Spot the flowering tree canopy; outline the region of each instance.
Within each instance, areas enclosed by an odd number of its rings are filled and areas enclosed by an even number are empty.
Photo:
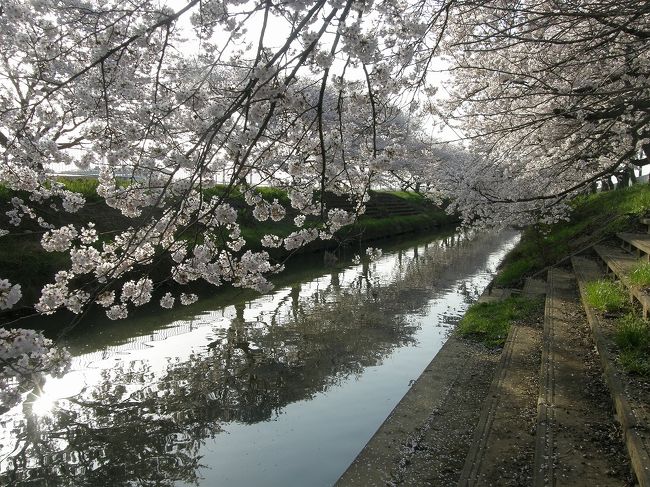
[[[288,235],[266,234],[260,245],[294,250],[318,238],[327,239],[363,212],[370,184],[403,183],[453,199],[452,207],[469,220],[495,221],[507,205],[510,221],[521,223],[539,215],[555,218],[559,202],[606,175],[614,174],[648,142],[650,5],[632,0],[521,1],[449,0],[319,0],[276,2],[268,0],[184,0],[172,5],[150,0],[6,0],[0,7],[0,182],[13,195],[0,227],[0,239],[36,227],[44,251],[67,254],[69,261],[42,290],[33,307],[47,315],[63,308],[79,314],[93,302],[115,320],[155,298],[165,308],[197,299],[192,293],[157,292],[164,279],[182,285],[199,280],[269,290],[268,275],[283,268],[264,251],[247,250],[230,193],[241,190],[256,220],[276,222],[294,215],[295,231]],[[66,221],[65,215],[78,214],[87,201],[52,176],[54,169],[68,166],[97,171],[100,202],[129,222],[116,232],[98,228],[92,219]],[[432,119],[455,128],[466,149],[431,143],[421,127]],[[21,298],[20,284],[0,279],[0,309],[12,308]],[[259,184],[288,188],[289,204],[267,199],[255,189]],[[325,191],[348,195],[353,211],[325,206]],[[445,96],[439,96],[433,72],[448,70]],[[153,277],[151,269],[168,268],[167,278]],[[220,181],[225,186],[220,192],[206,192]]]
[[[42,246],[48,252],[68,252],[72,263],[45,288],[35,309],[46,314],[63,307],[78,313],[92,299],[108,310],[109,317],[124,317],[128,305],[140,305],[150,300],[154,284],[145,270],[165,252],[173,256],[172,277],[181,284],[201,278],[216,285],[223,281],[264,291],[270,287],[264,275],[275,270],[265,252],[245,252],[235,209],[227,203],[228,189],[244,186],[246,201],[257,220],[283,220],[287,210],[276,201],[265,201],[246,180],[254,173],[258,183],[290,187],[291,206],[300,214],[318,216],[321,225],[299,230],[282,241],[269,235],[262,243],[292,250],[316,238],[327,238],[354,218],[342,210],[325,208],[320,199],[326,190],[349,194],[360,213],[372,178],[395,157],[417,156],[423,146],[403,143],[408,136],[395,98],[415,80],[395,71],[408,69],[390,58],[404,55],[403,34],[381,19],[395,15],[396,6],[389,2],[367,22],[368,7],[357,3],[310,3],[190,2],[177,11],[153,2],[45,2],[7,2],[2,8],[2,104],[0,108],[0,143],[4,151],[0,182],[11,190],[28,192],[30,201],[15,196],[8,217],[10,226],[19,226],[25,218],[33,220],[43,229]],[[85,204],[82,196],[68,190],[47,171],[60,164],[96,168],[100,174],[98,192],[107,204],[135,222],[127,230],[107,238],[97,233],[92,220],[81,226],[52,224],[29,203],[46,202],[61,212],[75,213]],[[219,177],[226,179],[226,192],[210,198],[202,190],[215,186]],[[250,23],[260,29],[253,35],[246,33]],[[184,16],[190,23],[182,30],[178,24]],[[286,32],[280,40],[270,28]],[[72,283],[85,275],[83,287]],[[123,280],[123,287],[114,289],[115,280]],[[410,34],[414,41],[423,34],[415,31]],[[200,239],[191,229],[201,227]]]
[[[539,0],[506,2],[461,1],[454,3],[453,18],[445,33],[446,53],[453,76],[449,90],[448,111],[452,120],[464,131],[477,160],[464,179],[465,191],[458,191],[457,205],[466,215],[483,214],[492,218],[508,207],[508,212],[524,223],[531,212],[554,218],[561,207],[553,207],[557,201],[573,195],[595,181],[616,174],[636,157],[640,150],[650,142],[650,42],[650,6],[644,2],[607,0],[555,2]]]

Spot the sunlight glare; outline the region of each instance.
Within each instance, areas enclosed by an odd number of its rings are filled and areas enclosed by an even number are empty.
[[[44,392],[32,402],[32,411],[35,416],[41,417],[49,415],[53,410],[55,406],[57,401],[56,397],[46,392]]]
[[[41,416],[51,415],[57,404],[62,399],[72,397],[80,393],[86,382],[82,375],[79,371],[73,371],[60,378],[53,378],[48,376],[45,384],[41,393],[32,403],[32,410],[34,415]]]

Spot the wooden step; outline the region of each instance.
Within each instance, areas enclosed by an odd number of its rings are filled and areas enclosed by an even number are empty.
[[[632,285],[629,279],[630,273],[635,269],[638,264],[638,260],[631,255],[618,248],[604,245],[595,245],[594,249],[598,255],[606,265],[608,269],[623,283],[629,291],[631,299],[635,300],[641,305],[642,309],[643,317],[647,319],[650,309],[650,296],[638,287]]]
[[[641,487],[650,487],[650,413],[646,405],[629,398],[621,375],[616,365],[616,359],[611,347],[611,341],[606,338],[607,323],[592,309],[586,303],[586,283],[602,278],[602,274],[595,261],[582,257],[573,257],[572,262],[586,313],[594,338],[595,343],[603,368],[606,381],[614,404],[617,417],[637,481]]]
[[[648,227],[648,232],[650,235],[650,218],[643,218],[639,221],[643,224],[647,225]]]
[[[650,234],[626,233],[620,233],[616,235],[622,240],[624,248],[636,253],[637,257],[645,256],[645,260],[650,260]]]

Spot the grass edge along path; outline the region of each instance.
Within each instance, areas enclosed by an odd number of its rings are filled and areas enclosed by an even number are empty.
[[[502,300],[497,301],[476,303],[469,308],[457,326],[457,332],[462,337],[480,341],[490,347],[502,347],[506,340],[510,327],[514,322],[523,321],[533,316],[543,308],[543,299],[519,296],[511,296]]]

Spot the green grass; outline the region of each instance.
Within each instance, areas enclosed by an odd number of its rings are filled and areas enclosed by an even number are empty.
[[[629,314],[622,317],[618,320],[615,340],[620,350],[619,359],[623,367],[627,372],[646,376],[650,376],[650,327],[646,321],[633,314]]]
[[[290,200],[287,191],[281,188],[269,187],[259,187],[255,189],[265,200],[270,201],[277,199],[279,203],[286,207],[290,206]]]
[[[219,184],[203,190],[204,195],[209,197],[220,196],[224,196],[232,202],[244,204],[244,197],[240,188],[236,186],[231,187],[221,184]],[[266,187],[258,186],[254,191],[262,196],[267,201],[272,202],[275,198],[283,205],[286,207],[290,204],[288,193],[285,189],[273,187]]]
[[[550,225],[541,224],[532,226],[523,231],[520,242],[504,261],[495,282],[501,287],[515,287],[522,284],[525,278],[557,262],[606,236],[611,236],[618,232],[630,228],[638,218],[650,211],[650,185],[640,184],[618,190],[579,196],[571,204],[572,209],[569,220]]]
[[[648,184],[639,184],[632,186],[616,190],[580,196],[576,200],[576,211],[586,216],[590,215],[602,218],[603,214],[607,213],[602,210],[612,209],[616,209],[618,214],[640,214],[646,211],[650,206],[650,188]]]
[[[66,189],[83,195],[86,200],[95,202],[100,201],[103,199],[97,194],[97,188],[99,184],[98,180],[93,178],[60,178],[59,181],[63,183]]]
[[[620,283],[609,280],[599,280],[587,283],[586,288],[586,300],[589,305],[598,311],[605,313],[617,312],[626,309],[629,305],[629,299],[623,287]]]
[[[0,201],[8,201],[13,196],[12,191],[5,186],[4,185],[0,185]]]
[[[497,286],[506,287],[518,281],[524,275],[532,274],[532,271],[538,268],[539,264],[537,258],[533,256],[522,255],[515,259],[512,259],[510,263],[504,266],[495,278],[494,282]]]
[[[634,269],[630,274],[629,279],[632,284],[644,288],[650,286],[650,263],[646,262],[640,262]]]
[[[362,217],[354,224],[343,228],[336,233],[337,240],[313,242],[305,247],[300,249],[297,253],[305,253],[330,246],[342,241],[344,245],[353,242],[385,238],[402,234],[428,231],[452,223],[445,214],[438,218],[429,214],[379,218]],[[253,225],[242,226],[242,235],[247,241],[248,248],[261,250],[260,240],[264,235],[272,233],[281,236],[285,236],[296,230],[290,220],[286,219],[280,222],[257,222]],[[272,255],[278,256],[283,253],[273,249],[268,252]],[[311,226],[309,219],[305,227]]]
[[[503,300],[486,303],[478,303],[471,306],[458,324],[457,331],[461,337],[473,339],[484,343],[489,346],[500,346],[504,344],[511,325],[514,322],[529,319],[542,310],[543,300],[514,296]]]
[[[432,229],[438,226],[450,223],[443,213],[439,215],[427,213],[417,215],[399,216],[377,218],[361,217],[358,222],[353,225],[350,231],[351,235],[358,234],[362,239],[366,240],[400,234]]]

